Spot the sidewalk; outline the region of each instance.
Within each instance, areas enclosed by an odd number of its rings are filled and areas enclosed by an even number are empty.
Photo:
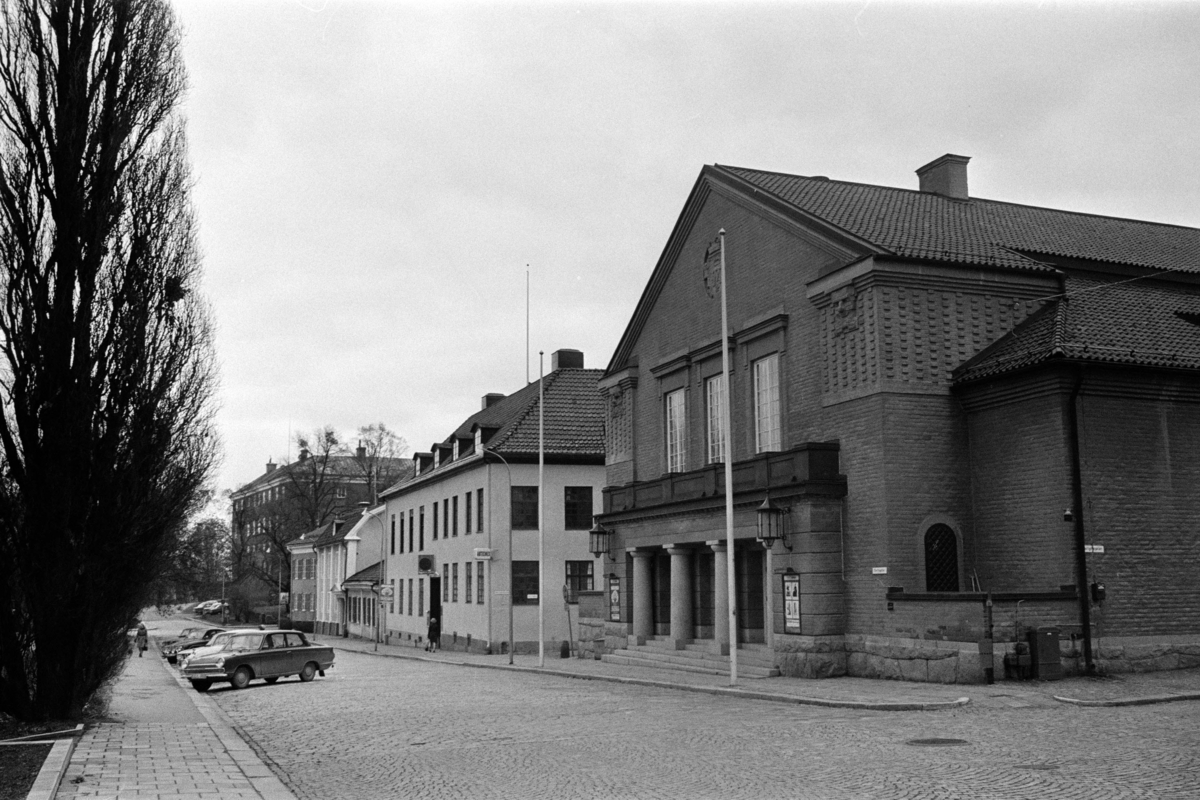
[[[557,650],[545,654],[544,667],[539,667],[537,655],[516,655],[510,667],[508,655],[482,655],[453,651],[425,652],[421,646],[385,644],[360,639],[322,636],[320,641],[337,649],[390,657],[441,662],[469,667],[516,670],[581,679],[655,686],[688,691],[790,703],[875,710],[927,710],[950,709],[969,704],[980,707],[1095,706],[1130,705],[1200,699],[1200,668],[1166,672],[1125,674],[1107,678],[1067,678],[1057,681],[999,681],[992,685],[935,684],[849,677],[816,680],[781,677],[760,679],[740,678],[737,687],[730,687],[728,675],[708,675],[671,670],[610,664],[602,661],[562,658]]]
[[[213,700],[194,691],[161,659],[153,636],[151,649],[141,658],[133,656],[114,685],[107,720],[88,727],[73,751],[55,798],[62,800],[81,798],[201,800],[240,798],[247,800],[295,800],[294,796],[236,733],[230,720]]]

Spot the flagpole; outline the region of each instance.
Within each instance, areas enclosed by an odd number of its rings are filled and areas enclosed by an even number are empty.
[[[720,247],[720,274],[722,327],[720,341],[724,382],[723,425],[725,442],[724,455],[724,474],[727,564],[726,573],[730,644],[730,686],[737,685],[737,624],[734,533],[732,459],[733,441],[731,421],[731,388],[728,341],[728,323],[726,290],[725,231],[722,227],[719,231]]]
[[[539,445],[538,468],[538,524],[539,598],[538,609],[539,631],[539,667],[544,669],[545,651],[545,637],[544,612],[546,599],[545,590],[544,545],[544,378],[544,351],[539,351]]]

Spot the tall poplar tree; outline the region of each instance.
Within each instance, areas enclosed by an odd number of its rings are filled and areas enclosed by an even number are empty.
[[[0,423],[3,464],[0,491],[0,708],[24,719],[78,718],[95,690],[116,673],[126,655],[126,631],[151,597],[152,583],[200,499],[218,451],[211,420],[215,373],[209,310],[197,291],[200,275],[184,128],[177,109],[186,83],[178,25],[170,8],[159,0],[8,0],[0,14]]]

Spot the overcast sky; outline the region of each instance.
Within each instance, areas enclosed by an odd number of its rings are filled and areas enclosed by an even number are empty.
[[[215,310],[222,381],[219,421],[226,456],[215,488],[236,488],[289,456],[289,433],[328,424],[344,432],[381,420],[421,451],[446,437],[491,392],[512,393],[526,383],[525,284],[531,280],[531,375],[537,379],[537,350],[582,349],[588,367],[605,367],[703,164],[717,163],[916,189],[915,169],[947,151],[969,156],[972,196],[1200,227],[1200,4],[1179,4],[611,3],[451,3],[177,1],[191,86],[186,106],[208,295]]]

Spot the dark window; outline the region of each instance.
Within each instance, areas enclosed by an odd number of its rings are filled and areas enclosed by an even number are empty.
[[[593,562],[589,560],[582,561],[565,561],[565,567],[566,583],[571,600],[576,600],[579,591],[591,591],[594,587]]]
[[[472,583],[473,585],[473,575],[471,562],[464,562],[464,577],[465,581],[464,594],[464,601],[469,604],[473,602]]]
[[[447,498],[443,500],[443,513],[442,517],[443,521],[443,538],[450,538],[450,516],[449,499]]]
[[[432,524],[432,540],[437,541],[439,537],[439,527],[438,520],[439,516],[438,512],[439,508],[437,501],[431,504]]]
[[[512,502],[512,517],[511,528],[516,529],[538,529],[538,486],[513,486],[511,490]]]
[[[477,585],[477,604],[483,604],[485,591],[484,582],[484,561],[476,561]]]
[[[539,604],[539,574],[537,561],[513,561],[512,566],[512,604],[517,605]]]
[[[449,575],[449,564],[443,564],[442,596],[442,602],[449,602],[449,590],[450,586]]]
[[[459,499],[457,495],[452,497],[451,510],[451,534],[454,538],[458,536],[458,511]]]
[[[592,508],[593,492],[591,487],[578,487],[566,486],[564,493],[565,529],[570,530],[589,530],[592,525]]]
[[[399,520],[399,551],[402,555],[405,551],[405,522],[404,513],[401,512]]]
[[[484,514],[484,496],[483,489],[481,488],[476,491],[477,505],[477,513],[476,532],[483,532]]]
[[[391,517],[391,536],[390,551],[392,555],[396,555],[396,518],[394,514]]]
[[[924,542],[926,581],[926,590],[932,592],[959,592],[957,539],[952,529],[945,524],[935,524],[926,531]]]
[[[413,601],[414,587],[414,579],[410,578],[408,580],[408,615],[412,616],[414,613]]]
[[[464,496],[464,534],[470,534],[472,529],[472,493],[468,491]]]
[[[419,549],[423,551],[425,548],[425,510],[424,506],[419,506]]]
[[[414,551],[414,533],[413,516],[414,512],[410,508],[408,516],[409,542],[409,550],[410,552]],[[423,536],[422,538],[422,548],[423,546]]]
[[[450,600],[453,602],[458,602],[458,590],[459,565],[456,561],[451,566],[452,595]]]

